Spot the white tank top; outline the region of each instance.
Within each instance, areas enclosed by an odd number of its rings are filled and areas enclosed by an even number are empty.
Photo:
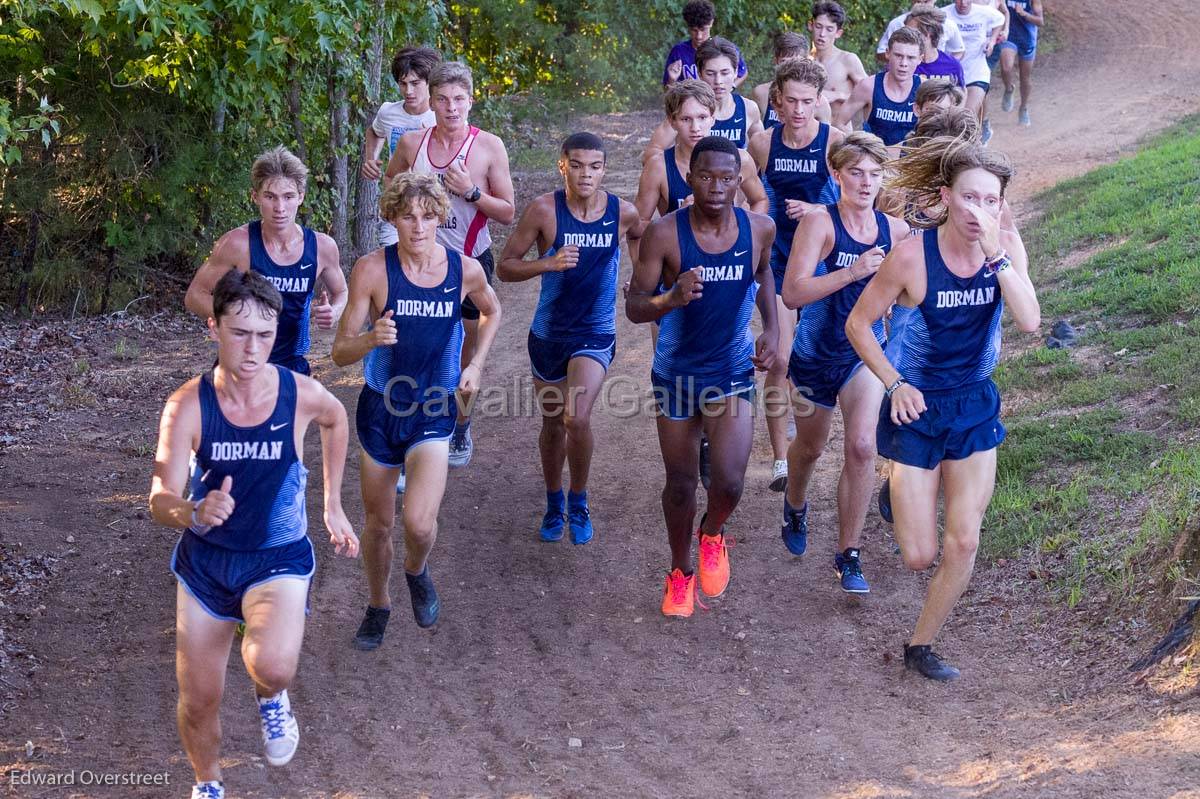
[[[476,257],[490,246],[491,240],[487,224],[488,219],[475,204],[467,202],[460,197],[450,193],[450,213],[445,223],[439,226],[436,235],[437,241],[445,247],[470,257]],[[480,131],[472,125],[466,138],[456,154],[443,165],[434,164],[429,155],[429,141],[434,128],[427,129],[423,135],[411,169],[413,173],[443,175],[451,163],[457,160],[465,169],[470,151]]]

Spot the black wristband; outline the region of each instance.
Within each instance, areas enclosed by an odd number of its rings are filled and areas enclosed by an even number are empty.
[[[907,384],[907,380],[900,375],[893,384],[885,389],[885,393],[888,398],[891,398],[894,392],[902,385]]]

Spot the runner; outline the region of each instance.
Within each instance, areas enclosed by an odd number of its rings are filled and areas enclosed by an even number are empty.
[[[681,81],[668,88],[664,97],[666,120],[673,132],[675,144],[645,159],[635,203],[640,219],[649,224],[655,211],[661,216],[690,204],[692,193],[686,177],[694,146],[708,135],[713,125],[717,102],[711,87],[701,81]],[[767,195],[755,169],[753,161],[747,157],[742,160],[741,189],[750,211],[766,214],[768,208]],[[636,239],[631,245],[631,255],[636,262],[638,244]]]
[[[944,27],[946,23],[946,12],[930,5],[915,8],[906,19],[905,26],[915,30],[922,36],[922,62],[917,66],[915,74],[923,79],[946,79],[961,87],[966,87],[962,64],[957,57],[952,56],[938,49],[935,43],[941,40]]]
[[[626,305],[626,314],[635,324],[660,320],[662,328],[655,353],[652,380],[659,411],[657,426],[667,476],[662,499],[672,556],[671,570],[665,582],[662,612],[669,616],[690,616],[694,608],[696,576],[692,570],[691,541],[695,511],[700,434],[704,428],[711,442],[712,471],[706,511],[696,532],[700,541],[699,578],[701,591],[710,596],[722,595],[730,577],[723,525],[740,499],[753,437],[754,368],[768,369],[776,358],[777,326],[771,294],[770,245],[775,233],[771,218],[733,208],[740,173],[739,152],[726,138],[707,137],[694,147],[688,177],[696,202],[653,222],[646,231]],[[764,332],[753,340],[749,327],[753,304],[758,304]]]
[[[1037,298],[1027,273],[1027,257],[1019,237],[1000,228],[999,218],[1012,168],[1007,158],[978,144],[944,137],[927,141],[897,162],[894,183],[914,196],[914,207],[931,221],[922,234],[898,243],[859,299],[846,324],[846,332],[857,353],[886,388],[887,399],[881,407],[876,440],[880,454],[893,460],[891,500],[896,521],[894,534],[906,566],[914,570],[928,569],[938,557],[938,491],[941,484],[945,503],[944,547],[919,619],[904,653],[906,667],[934,680],[954,680],[960,673],[931,650],[932,643],[970,580],[979,539],[980,525],[995,486],[996,448],[1005,437],[998,392],[990,377],[999,357],[1001,312],[1007,306],[1019,330],[1033,332],[1041,322]],[[893,302],[915,309],[901,334],[889,342],[886,356],[872,328]]]
[[[429,82],[432,105],[437,121],[433,128],[409,133],[401,137],[385,172],[388,181],[404,171],[438,175],[450,196],[450,214],[437,231],[438,243],[448,249],[478,260],[490,282],[494,267],[488,221],[493,220],[506,225],[515,221],[515,202],[507,152],[501,139],[469,124],[468,116],[473,103],[473,78],[470,70],[462,63],[448,62],[439,65],[431,72]],[[470,411],[473,399],[473,383],[461,394],[457,420],[450,445],[450,466],[465,467],[473,455],[473,442],[470,432]],[[462,368],[474,361],[479,339],[480,311],[469,296],[462,302],[462,316],[465,332],[462,348]]]
[[[813,4],[809,29],[812,36],[814,58],[825,68],[827,80],[822,96],[830,105],[832,114],[836,114],[841,105],[848,99],[855,85],[867,78],[862,62],[856,54],[840,49],[835,42],[843,36],[846,13],[840,4],[831,0],[819,0]]]
[[[887,66],[887,49],[892,35],[897,30],[905,26],[905,22],[911,11],[921,7],[933,6],[928,0],[913,3],[905,12],[890,20],[877,44],[876,56],[879,66]],[[937,48],[957,58],[962,56],[964,52],[964,44],[956,25],[951,22],[945,25],[942,38],[938,41]]]
[[[834,564],[843,592],[869,593],[869,585],[862,572],[860,556],[863,528],[874,485],[875,444],[874,435],[884,386],[863,365],[844,334],[846,316],[892,246],[909,235],[905,222],[873,209],[889,156],[884,143],[872,134],[859,131],[830,146],[829,163],[842,192],[838,202],[807,214],[797,228],[781,296],[788,308],[803,308],[789,362],[788,376],[805,401],[796,414],[796,435],[788,451],[788,477],[782,533],[785,546],[795,555],[803,555],[807,546],[808,487],[815,465],[824,450],[830,434],[834,407],[840,403],[843,416],[844,459],[838,486],[838,541]],[[877,341],[884,340],[882,314],[871,326]]]
[[[428,81],[431,70],[442,61],[441,55],[433,48],[408,46],[400,50],[393,60],[391,71],[404,99],[400,102],[383,102],[366,132],[361,175],[369,181],[378,181],[381,176],[380,153],[386,141],[389,154],[395,150],[399,138],[406,133],[435,126],[436,118],[431,108]],[[389,223],[379,220],[379,247],[396,243],[396,231]]]
[[[668,54],[664,69],[663,86],[667,87],[678,81],[699,79],[696,58],[696,53],[700,46],[710,39],[712,27],[715,21],[715,6],[708,0],[689,0],[682,9],[682,16],[688,31],[689,38],[675,45]],[[739,57],[737,64],[737,73],[734,86],[740,86],[747,74],[746,63]]]
[[[999,11],[1004,19],[1001,30],[996,33],[992,48],[986,59],[986,63],[989,71],[989,90],[990,92],[992,72],[999,66],[1001,51],[1000,43],[1007,41],[1010,23],[1010,13],[1005,0],[989,0],[981,4]],[[992,134],[988,104],[984,102],[981,107],[982,118],[982,143],[986,144],[990,142]]]
[[[773,40],[773,66],[777,66],[784,61],[793,58],[808,58],[810,46],[808,39],[804,35],[788,31],[776,33]],[[751,91],[751,96],[758,107],[762,117],[764,129],[769,129],[781,124],[778,114],[770,102],[770,90],[773,80],[758,85]],[[829,121],[828,101],[822,96],[822,107],[817,114],[822,121]]]
[[[716,98],[717,108],[710,135],[727,138],[739,148],[745,149],[749,140],[756,132],[763,130],[758,105],[746,102],[742,96],[733,91],[734,66],[739,59],[737,47],[722,37],[715,37],[702,44],[696,56],[701,79],[711,87]],[[642,164],[646,163],[659,151],[664,151],[676,142],[676,131],[666,118],[655,130],[642,156]]]
[[[438,619],[440,603],[426,562],[437,535],[437,517],[446,486],[450,438],[455,428],[456,393],[471,395],[479,388],[481,372],[501,319],[500,306],[480,263],[438,243],[436,233],[451,214],[451,199],[435,176],[407,173],[396,177],[380,198],[380,214],[398,229],[398,243],[360,257],[351,274],[349,304],[333,345],[333,362],[344,367],[362,360],[365,383],[358,398],[356,425],[361,448],[360,475],[366,518],[363,530],[363,550],[370,602],[354,640],[357,648],[370,651],[381,644],[390,614],[389,581],[393,556],[392,530],[395,517],[395,486],[402,463],[408,480],[402,508],[405,543],[404,572],[418,626],[431,627]],[[478,345],[474,356],[460,371],[462,339],[461,306],[469,296],[480,312]]]
[[[267,278],[283,296],[283,308],[277,321],[277,332],[269,361],[307,376],[311,370],[305,357],[310,348],[309,317],[314,314],[319,329],[333,329],[346,303],[347,291],[336,242],[330,237],[297,224],[296,215],[304,200],[308,171],[304,164],[282,145],[262,153],[251,168],[251,199],[258,208],[261,218],[229,231],[218,239],[209,257],[195,273],[185,295],[185,308],[205,320],[213,318],[213,290],[220,279],[231,269],[257,272]],[[324,287],[318,296],[315,292],[317,282]]]
[[[984,3],[975,4],[970,0],[956,0],[943,8],[949,21],[953,21],[961,32],[965,49],[962,64],[967,93],[965,102],[967,107],[978,114],[982,123],[984,101],[990,85],[991,72],[986,60],[991,56],[999,34],[1004,29],[1005,17],[1001,12]]]
[[[541,276],[541,289],[527,344],[542,420],[539,447],[547,494],[547,508],[538,534],[543,541],[558,541],[563,537],[565,512],[573,544],[586,544],[594,536],[586,492],[594,442],[589,418],[616,348],[615,306],[621,239],[637,240],[644,226],[634,205],[600,189],[606,166],[606,149],[600,138],[590,133],[575,133],[564,141],[558,166],[564,181],[564,189],[540,196],[528,206],[502,252],[498,269],[500,280],[518,282]],[[564,497],[562,482],[563,465],[570,462],[570,493]],[[535,243],[541,257],[528,261],[523,257]]]
[[[1031,73],[1036,57],[1039,29],[1045,22],[1041,0],[1006,0],[1010,18],[1007,40],[1000,43],[1001,53],[1000,62],[1002,77],[1005,88],[1002,100],[1002,111],[1009,112],[1013,107],[1014,83],[1014,67],[1019,72],[1021,99],[1019,110],[1019,125],[1030,126],[1029,102],[1032,91]]]
[[[336,553],[356,557],[359,543],[341,507],[341,488],[348,436],[347,416],[343,405],[316,381],[267,361],[285,301],[267,278],[252,272],[228,270],[212,289],[213,316],[208,319],[209,334],[218,346],[217,366],[179,387],[167,401],[162,416],[149,505],[154,522],[183,531],[173,553],[171,568],[177,579],[176,668],[179,690],[176,723],[195,776],[192,799],[224,799],[219,753],[221,738],[220,712],[230,648],[238,623],[246,625],[240,649],[245,667],[254,684],[267,763],[278,767],[291,761],[301,734],[287,692],[296,671],[304,630],[308,591],[316,560],[307,532],[305,493],[308,472],[302,461],[304,438],[310,422],[319,426],[322,449],[325,522]],[[195,452],[195,467],[189,476],[189,458]]]
[[[845,134],[817,120],[814,111],[820,98],[825,79],[824,69],[813,59],[797,59],[784,62],[777,67],[771,98],[785,124],[755,136],[749,149],[766,183],[772,187],[775,197],[772,213],[777,233],[771,250],[771,263],[776,297],[779,339],[777,352],[784,353],[791,351],[797,316],[794,310],[787,308],[780,296],[794,234],[800,220],[824,203],[836,201],[836,186],[831,179],[827,159],[827,148]],[[789,396],[786,358],[780,357],[772,364],[765,381],[764,404],[773,457],[770,490],[784,491],[787,479]]]
[[[912,128],[916,120],[913,108],[916,92],[922,80],[913,74],[922,58],[923,39],[917,32],[907,27],[901,27],[891,35],[887,50],[887,65],[885,70],[874,75],[873,79],[859,82],[835,119],[835,125],[844,128],[861,111],[864,119],[863,129],[876,135],[888,146],[893,157],[898,155],[898,145]]]

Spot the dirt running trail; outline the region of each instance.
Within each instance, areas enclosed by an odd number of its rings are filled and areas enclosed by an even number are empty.
[[[535,533],[544,500],[536,449],[538,419],[527,409],[477,422],[475,460],[452,474],[431,565],[445,607],[437,632],[420,631],[408,616],[406,591],[394,582],[395,613],[383,648],[362,654],[349,646],[365,602],[361,564],[334,558],[320,531],[320,506],[308,506],[320,563],[293,705],[303,729],[301,751],[285,770],[265,767],[249,683],[235,652],[223,709],[225,778],[231,797],[585,796],[960,797],[1200,797],[1200,708],[1127,686],[1123,667],[1152,634],[1118,618],[1102,629],[1081,625],[1023,565],[982,563],[938,647],[964,670],[960,682],[943,686],[906,675],[897,657],[920,607],[928,576],[908,574],[875,512],[868,518],[865,564],[874,591],[860,600],[837,591],[832,568],[835,484],[841,442],[833,440],[813,486],[810,555],[793,559],[779,541],[780,496],[765,489],[769,459],[761,424],[741,506],[731,521],[733,581],[727,594],[689,620],[665,621],[657,610],[668,554],[659,505],[662,471],[652,418],[598,408],[591,500],[598,537],[587,547],[539,544]],[[12,658],[0,684],[0,767],[49,774],[77,773],[75,787],[35,788],[0,780],[0,796],[186,796],[192,779],[174,723],[172,532],[151,525],[144,510],[150,458],[161,399],[212,355],[197,333],[144,341],[139,359],[113,357],[114,334],[87,336],[76,356],[90,359],[96,396],[54,413],[35,434],[18,434],[0,459],[0,558],[48,557],[54,576],[38,602],[0,593]],[[1035,70],[1034,128],[1023,130],[995,108],[996,146],[1011,153],[1021,169],[1016,198],[1129,151],[1140,137],[1200,105],[1200,15],[1184,0],[1116,5],[1064,0],[1047,4],[1059,45]],[[507,317],[484,380],[507,387],[514,405],[529,392],[525,338],[537,291],[533,283],[498,287]],[[632,197],[640,148],[657,114],[629,114],[594,121],[613,144],[609,188]],[[614,401],[646,395],[649,334],[621,318],[612,380]],[[315,373],[353,409],[361,372],[333,368],[326,336],[314,345]],[[168,773],[171,788],[86,787],[82,771]],[[354,524],[362,522],[354,455],[345,482],[345,505]],[[552,187],[548,175],[519,175],[520,201]]]

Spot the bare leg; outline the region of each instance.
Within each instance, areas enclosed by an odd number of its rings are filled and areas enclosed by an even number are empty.
[[[945,498],[945,529],[942,560],[935,573],[911,642],[915,645],[932,643],[969,582],[975,561],[982,519],[993,493],[996,467],[996,452],[995,448],[955,461],[943,461],[941,467]]]
[[[594,445],[594,439],[591,424],[591,416],[594,404],[598,397],[606,374],[605,367],[593,358],[582,356],[571,360],[568,366],[567,393],[567,405],[563,420],[566,436],[566,455],[570,465],[570,490],[577,495],[586,491]]]
[[[181,739],[198,782],[221,779],[219,756],[221,738],[220,709],[230,648],[233,639],[235,623],[214,618],[179,584],[177,588],[176,642],[176,670],[179,695],[177,706],[177,723]]]
[[[781,298],[777,294],[776,299],[779,328],[778,353],[775,364],[767,374],[764,391],[764,406],[767,419],[767,427],[774,460],[787,460],[789,444],[787,434],[790,406],[790,387],[787,376],[788,360],[792,348],[797,318],[797,311],[786,308]]]
[[[842,389],[838,396],[844,422],[844,460],[838,486],[839,551],[861,547],[862,533],[871,496],[874,488],[876,449],[875,436],[884,389],[879,380],[866,367],[860,367]]]
[[[566,460],[566,429],[563,422],[564,391],[567,382],[548,383],[534,379],[534,387],[542,416],[542,426],[539,438],[539,449],[543,474],[547,492],[554,493],[562,490],[562,470]]]
[[[691,542],[696,506],[696,487],[698,483],[699,447],[701,420],[698,415],[684,420],[672,420],[663,415],[657,418],[657,427],[666,476],[666,480],[662,495],[662,503],[672,558],[671,569],[679,569],[685,574],[691,572]]]
[[[703,426],[710,442],[711,482],[707,492],[706,512],[702,532],[710,536],[721,532],[724,523],[736,508],[743,490],[745,473],[753,443],[754,407],[746,398],[733,397],[707,406],[709,415],[703,417]]]
[[[389,581],[394,551],[392,532],[395,519],[396,484],[401,469],[384,466],[373,460],[365,451],[360,451],[360,482],[365,512],[365,519],[361,540],[361,549],[369,591],[368,604],[374,608],[390,609]]]
[[[428,556],[436,539],[438,514],[445,490],[447,480],[449,447],[447,441],[430,441],[409,449],[405,462],[408,483],[404,497],[402,512],[405,538],[405,551],[404,568],[409,574],[418,575],[424,571]]]

